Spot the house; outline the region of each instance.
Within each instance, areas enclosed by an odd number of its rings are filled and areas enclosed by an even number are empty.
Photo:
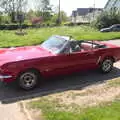
[[[115,8],[119,10],[120,12],[120,0],[108,0],[108,2],[106,4],[104,9],[107,10],[111,10],[109,9]]]
[[[100,8],[77,8],[77,10],[72,11],[72,22],[75,23],[88,23],[92,21],[94,19],[95,19],[98,14],[102,12],[100,11],[104,10]]]

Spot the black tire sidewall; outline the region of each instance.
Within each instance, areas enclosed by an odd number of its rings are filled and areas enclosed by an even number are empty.
[[[109,58],[105,58],[107,59],[104,59],[102,63],[100,65],[100,69],[102,73],[108,73],[112,71],[113,67],[113,60]],[[103,68],[103,64],[106,60],[110,60],[112,64],[109,70],[108,71],[104,71]]]
[[[18,85],[21,89],[29,91],[32,90],[37,87],[38,83],[39,76],[37,72],[32,70],[27,70],[29,71],[26,71],[22,73],[18,76],[17,81]],[[20,79],[23,74],[25,74],[26,73],[31,73],[35,75],[36,77],[36,79],[34,80],[36,80],[34,85],[30,87],[26,87],[22,85],[21,80],[22,79]]]

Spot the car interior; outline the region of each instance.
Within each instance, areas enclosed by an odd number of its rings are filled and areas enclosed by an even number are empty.
[[[93,42],[85,41],[80,42],[72,41],[70,45],[71,46],[70,51],[71,52],[77,52],[82,51],[80,52],[87,51],[94,49],[106,48],[107,46],[103,44],[101,44],[103,45],[99,44]]]

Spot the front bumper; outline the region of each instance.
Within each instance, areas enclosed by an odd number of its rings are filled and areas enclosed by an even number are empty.
[[[7,79],[11,79],[13,77],[10,75],[0,75],[0,81],[2,81],[2,82]]]

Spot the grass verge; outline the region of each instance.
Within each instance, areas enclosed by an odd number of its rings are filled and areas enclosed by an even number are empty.
[[[119,120],[120,118],[120,78],[116,78],[116,79],[109,80],[104,83],[96,85],[93,85],[89,87],[87,87],[82,90],[75,90],[58,93],[51,95],[46,96],[36,100],[37,101],[32,101],[28,103],[28,107],[32,110],[38,111],[42,112],[38,118],[40,117],[43,118],[43,120]]]
[[[42,109],[43,114],[43,118],[46,120],[119,120],[120,118],[120,101],[110,102],[112,103],[106,103],[106,106],[105,104],[100,106],[82,109],[83,108],[79,108],[79,106],[73,105],[74,111],[64,111],[62,108],[63,105],[61,105],[54,102],[56,101],[51,102],[47,100],[43,99],[45,100],[38,101],[36,102],[32,102],[30,106],[33,108]],[[76,110],[75,108],[76,106]]]

